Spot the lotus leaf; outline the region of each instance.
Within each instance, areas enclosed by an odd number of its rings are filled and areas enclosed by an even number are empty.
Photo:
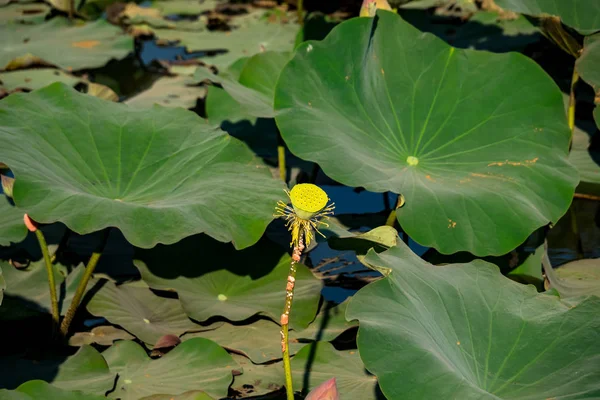
[[[571,0],[567,1],[561,0],[495,0],[496,4],[503,8],[521,13],[535,16],[552,15],[560,17],[564,23],[576,29],[584,34],[588,34],[600,30],[600,2],[593,0]]]
[[[71,25],[66,18],[57,17],[45,23],[36,25],[13,24],[0,24],[0,35],[3,39],[0,45],[0,69],[14,69],[21,66],[24,62],[43,63],[57,66],[67,70],[75,70],[101,67],[112,59],[121,59],[133,50],[133,39],[125,34],[118,28],[103,20],[81,25]]]
[[[92,395],[78,391],[69,391],[57,388],[47,382],[39,380],[25,382],[12,392],[5,389],[0,390],[0,398],[3,400],[38,400],[42,399],[47,400],[101,400],[106,398],[103,396]]]
[[[221,70],[226,68],[243,56],[250,56],[267,50],[280,51],[290,51],[293,47],[298,30],[298,25],[290,23],[286,24],[268,22],[262,18],[262,13],[253,13],[244,17],[238,28],[228,32],[211,31],[199,32],[193,32],[165,29],[153,29],[154,35],[161,40],[178,42],[190,52],[207,52],[206,56],[201,59],[208,64],[214,65]]]
[[[324,41],[303,43],[280,75],[275,96],[276,121],[283,137],[292,152],[301,158],[318,163],[327,175],[348,186],[359,186],[375,192],[391,191],[405,195],[406,204],[396,212],[403,229],[419,244],[436,248],[447,255],[464,249],[478,256],[507,253],[525,240],[536,228],[558,220],[567,210],[578,180],[576,172],[567,160],[569,132],[560,91],[554,82],[530,59],[515,53],[501,54],[455,49],[433,35],[421,33],[396,14],[379,10],[376,18],[356,18],[338,25]]]
[[[230,245],[220,244],[204,236],[197,236],[185,240],[173,246],[163,246],[140,255],[134,263],[139,270],[143,279],[152,289],[176,291],[188,316],[199,322],[205,321],[214,316],[222,316],[231,321],[241,321],[258,314],[267,316],[278,322],[285,296],[285,284],[290,267],[291,257],[266,240],[262,240],[256,245],[243,251],[235,251]],[[306,266],[299,264],[297,268],[296,287],[294,298],[294,317],[290,322],[292,328],[305,328],[314,318],[317,311],[322,283],[316,278]],[[197,262],[193,262],[197,255],[201,255]]]
[[[0,193],[0,246],[7,246],[13,243],[18,243],[25,239],[27,234],[27,230],[23,222],[23,212],[21,212],[9,202],[9,199],[4,195]]]
[[[210,340],[201,338],[195,338],[179,345],[173,350],[158,360],[151,360],[141,346],[131,341],[119,341],[107,350],[103,354],[112,372],[119,373],[115,391],[110,393],[108,397],[126,400],[136,400],[147,396],[163,394],[178,395],[193,390],[201,390],[214,397],[221,398],[227,394],[227,389],[232,381],[232,370],[236,368],[236,363],[226,351]]]
[[[186,332],[200,330],[202,327],[194,323],[187,317],[178,300],[156,296],[147,286],[126,284],[118,286],[108,280],[94,295],[87,306],[88,311],[97,316],[102,316],[112,323],[119,325],[152,347],[162,336],[170,334],[178,336]]]
[[[32,93],[11,95],[0,102],[0,140],[7,145],[0,148],[0,160],[10,166],[15,174],[14,199],[16,204],[38,222],[61,221],[77,233],[84,234],[112,226],[119,228],[130,243],[142,247],[153,247],[157,242],[172,243],[197,232],[205,232],[221,241],[233,241],[237,248],[244,248],[256,242],[272,218],[272,207],[281,196],[282,186],[242,143],[207,124],[195,114],[183,109],[171,109],[155,106],[151,109],[139,109],[104,101],[78,93],[65,85],[57,83]],[[34,128],[43,125],[43,130]]]
[[[206,89],[193,84],[192,80],[188,77],[182,76],[175,76],[173,77],[164,77],[159,79],[148,89],[125,101],[125,103],[134,106],[147,108],[155,104],[167,107],[180,107],[188,109],[196,107],[199,98],[203,98],[206,94]]]
[[[370,251],[366,258],[367,263],[391,269],[388,276],[361,289],[350,301],[345,317],[359,320],[358,347],[366,368],[377,376],[383,393],[390,399],[421,398],[499,399],[594,398],[600,394],[600,309],[600,298],[594,296],[564,301],[553,295],[540,294],[532,287],[513,282],[501,275],[497,267],[480,260],[465,264],[434,266],[423,261],[402,243],[380,254]]]
[[[48,285],[47,281],[48,277],[45,265],[43,259],[35,262],[31,262],[27,268],[23,269],[18,269],[5,262],[0,262],[7,285],[6,295],[22,301],[25,306],[40,312],[50,313],[51,305]],[[59,305],[59,310],[62,316],[65,314],[72,299],[85,268],[82,263],[71,271],[67,276],[67,267],[59,264],[54,264],[53,268]]]

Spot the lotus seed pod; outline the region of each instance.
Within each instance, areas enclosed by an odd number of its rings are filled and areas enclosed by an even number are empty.
[[[324,190],[313,184],[296,184],[290,192],[290,199],[293,207],[298,217],[304,220],[309,220],[315,216],[320,211],[325,208],[329,199]]]
[[[376,14],[376,10],[379,9],[390,11],[392,11],[391,7],[387,0],[363,0],[360,12],[360,17],[374,17]]]

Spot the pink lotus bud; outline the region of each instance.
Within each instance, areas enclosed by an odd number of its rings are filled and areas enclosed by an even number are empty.
[[[318,386],[311,391],[304,400],[339,400],[339,394],[337,389],[336,380],[335,378],[331,378]]]
[[[24,214],[24,223],[29,231],[34,232],[38,229],[37,228],[38,224],[34,221],[26,214]]]
[[[385,10],[392,11],[392,9],[387,0],[363,0],[360,12],[360,17],[374,17],[376,14],[376,10],[379,9]]]

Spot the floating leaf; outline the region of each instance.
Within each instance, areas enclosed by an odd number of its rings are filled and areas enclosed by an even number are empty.
[[[206,124],[195,114],[183,109],[170,109],[157,106],[151,109],[137,109],[87,96],[58,83],[32,93],[11,95],[0,102],[0,139],[5,145],[0,148],[0,160],[10,166],[16,177],[14,192],[15,203],[39,222],[61,221],[77,233],[84,234],[112,226],[119,228],[130,243],[142,247],[153,247],[157,242],[172,243],[197,232],[204,232],[221,241],[234,241],[236,248],[244,248],[256,242],[272,219],[273,204],[280,198],[282,186],[242,143]],[[37,125],[46,126],[44,130],[32,129]]]
[[[42,399],[47,400],[102,400],[106,397],[93,395],[79,391],[69,391],[57,388],[47,382],[39,380],[33,380],[22,384],[18,388],[13,391],[6,390],[4,389],[0,390],[0,398],[4,400],[38,400]]]
[[[179,395],[174,396],[170,395],[154,395],[143,398],[139,400],[213,400],[215,399],[204,392],[200,391],[190,391]]]
[[[0,193],[0,246],[8,246],[12,243],[18,243],[25,239],[27,231],[23,221],[23,212],[19,210],[11,204],[6,196]]]
[[[204,236],[197,236],[181,242],[173,246],[162,246],[141,256],[142,260],[133,262],[140,271],[143,280],[153,289],[176,291],[187,315],[197,321],[203,322],[214,316],[222,316],[232,321],[241,321],[257,314],[265,315],[279,322],[285,296],[285,285],[290,267],[291,257],[276,246],[265,240],[250,248],[243,251],[235,251],[232,246],[218,243]],[[294,328],[304,328],[313,320],[317,310],[322,283],[304,265],[298,264],[294,300],[294,316],[289,323]],[[155,254],[165,253],[160,259]]]
[[[28,267],[23,269],[17,269],[8,263],[0,262],[7,285],[6,295],[22,301],[24,306],[40,312],[50,313],[51,305],[48,283],[48,277],[44,261],[43,259],[36,262],[30,263]],[[78,284],[86,267],[82,264],[73,269],[71,273],[67,275],[65,266],[58,264],[54,264],[53,267],[56,289],[58,296],[59,308],[61,315],[65,314],[75,293]],[[93,286],[89,284],[87,290]]]
[[[564,264],[555,269],[551,268],[549,270],[545,267],[546,276],[550,283],[550,288],[556,289],[562,298],[590,295],[600,296],[600,259],[583,259]]]
[[[197,337],[201,337],[212,340],[228,350],[242,354],[250,359],[254,363],[259,364],[282,359],[280,326],[274,322],[266,320],[259,320],[250,324],[242,325],[234,325],[226,323],[215,329],[202,332],[185,334],[181,339],[185,341]],[[294,331],[290,331],[290,355],[294,355],[304,344],[299,343],[296,339],[297,336]]]
[[[243,370],[243,374],[236,374],[231,389],[242,394],[242,396],[261,396],[281,389],[284,385],[284,372],[282,363],[262,364],[261,365],[253,364],[248,358],[233,353],[233,357],[236,362]]]
[[[100,289],[94,295],[87,306],[88,311],[94,315],[104,317],[111,323],[119,325],[152,347],[162,337],[169,334],[180,335],[189,331],[201,330],[202,327],[194,323],[188,318],[177,299],[164,298],[156,295],[147,287],[126,284],[118,286],[107,280]]]
[[[21,66],[26,58],[29,62],[51,64],[67,70],[75,70],[101,67],[112,59],[121,59],[133,50],[133,39],[125,34],[118,28],[103,20],[81,25],[72,25],[66,18],[56,17],[45,23],[37,25],[0,25],[0,35],[3,39],[0,49],[0,69],[14,69]]]
[[[571,0],[567,1],[561,0],[495,0],[495,3],[502,8],[525,14],[537,16],[550,15],[554,15],[560,17],[564,23],[576,29],[584,34],[588,34],[600,30],[600,3],[596,1],[584,0]]]
[[[346,351],[337,351],[330,343],[320,342],[313,344],[305,345],[291,360],[292,365],[293,383],[295,391],[301,391],[308,392],[334,376],[336,380],[341,399],[352,399],[369,400],[377,398],[375,389],[377,384],[376,378],[367,372],[356,350]],[[256,396],[280,389],[284,384],[283,366],[281,362],[261,365],[255,365],[238,355],[235,360],[243,367],[243,373],[235,378],[232,388],[246,394]]]
[[[125,101],[125,103],[136,107],[150,107],[155,104],[167,107],[180,107],[188,109],[193,108],[197,105],[198,99],[206,96],[206,88],[194,85],[191,78],[183,76],[176,76],[172,77],[168,76],[159,79],[148,89]]]
[[[50,7],[44,4],[28,4],[18,3],[16,4],[10,4],[3,8],[0,13],[0,23],[4,24],[11,23],[22,23],[35,24],[43,22],[47,15],[50,11]]]
[[[165,41],[176,41],[181,45],[186,47],[189,52],[197,52],[204,51],[210,54],[214,51],[215,55],[207,55],[201,59],[208,64],[217,66],[220,70],[226,68],[236,60],[244,56],[251,56],[258,53],[270,50],[275,51],[290,51],[293,47],[298,28],[296,24],[289,23],[285,24],[269,22],[263,19],[261,13],[254,13],[244,17],[242,22],[238,28],[228,32],[213,31],[193,32],[169,29],[154,29],[153,31],[156,37]]]
[[[41,68],[39,69],[29,69],[4,72],[0,73],[0,87],[8,91],[12,91],[18,89],[30,91],[40,89],[54,82],[61,82],[67,85],[75,87],[80,84],[84,84],[88,88],[87,93],[101,98],[109,99],[114,102],[119,98],[111,89],[103,85],[97,83],[93,83],[85,79],[72,75],[60,70],[51,68]]]
[[[200,1],[178,0],[156,0],[152,2],[151,7],[157,9],[164,15],[188,15],[186,16],[198,15],[211,10],[215,9],[218,5],[223,3],[223,0],[204,0]]]
[[[366,368],[377,376],[382,390],[387,398],[531,399],[562,398],[588,398],[600,393],[600,371],[598,367],[600,348],[600,297],[580,298],[578,302],[564,302],[555,296],[537,293],[533,287],[516,283],[502,276],[496,267],[479,260],[466,264],[434,266],[423,261],[402,243],[379,255],[371,251],[367,256],[367,262],[392,270],[388,276],[363,288],[351,299],[346,317],[359,319],[358,347]]]
[[[570,204],[578,175],[566,159],[569,135],[561,94],[554,82],[531,60],[517,53],[502,54],[454,49],[433,35],[421,33],[392,12],[378,11],[377,18],[356,18],[338,25],[324,41],[303,43],[280,75],[275,97],[276,121],[284,139],[292,152],[303,159],[317,162],[327,175],[348,186],[359,186],[375,192],[391,191],[405,195],[406,203],[396,214],[402,228],[421,245],[434,247],[447,255],[464,249],[476,255],[504,254],[523,242],[536,228],[558,220]]]
[[[51,383],[55,387],[66,390],[79,390],[88,394],[103,395],[113,387],[115,376],[108,368],[107,364],[101,354],[91,346],[85,345],[72,356],[66,359],[45,359],[39,360],[17,359],[2,359],[3,373],[0,377],[0,387],[9,388],[15,388],[23,382],[33,379],[40,379]]]
[[[232,380],[232,371],[236,366],[235,362],[227,352],[212,341],[201,338],[195,338],[181,344],[160,359],[151,360],[141,346],[132,341],[120,341],[107,350],[103,354],[112,372],[118,373],[115,391],[110,393],[108,397],[126,400],[134,400],[153,395],[178,395],[193,390],[201,390],[214,397],[219,398],[226,396],[228,387]]]
[[[130,334],[126,331],[109,325],[106,326],[101,326],[95,327],[89,332],[77,332],[72,336],[70,337],[68,342],[70,346],[78,347],[95,343],[104,346],[111,346],[115,340],[129,340],[134,339],[134,336]]]

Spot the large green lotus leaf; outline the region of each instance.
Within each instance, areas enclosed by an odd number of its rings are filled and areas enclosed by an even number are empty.
[[[38,4],[21,4],[17,3],[15,4],[10,4],[0,10],[0,23],[5,24],[13,22],[34,24],[43,22],[45,18],[50,11],[50,7],[44,4],[36,3]]]
[[[58,388],[44,381],[38,380],[33,380],[22,384],[18,388],[13,391],[11,391],[4,389],[0,390],[0,400],[38,400],[42,399],[47,400],[101,400],[106,398],[102,396],[93,395],[79,391],[69,391]]]
[[[23,221],[23,212],[19,210],[11,204],[6,196],[0,193],[0,246],[8,246],[12,243],[18,243],[25,239],[27,231]]]
[[[258,320],[252,324],[240,325],[224,324],[216,329],[183,335],[182,340],[187,340],[194,337],[202,337],[213,340],[225,348],[248,357],[252,362],[258,364],[282,359],[280,339],[280,326],[272,321],[264,320]],[[290,330],[289,334],[290,338],[290,355],[294,355],[307,341],[331,341],[347,330],[358,325],[357,321],[347,322],[345,318],[347,301],[337,306],[333,306],[329,303],[325,304],[324,308],[306,329],[299,331]],[[295,309],[294,307],[291,319],[295,319]]]
[[[560,17],[564,23],[576,29],[582,33],[587,34],[600,30],[600,3],[596,0],[495,0],[495,3],[502,8],[525,14],[537,16],[548,15],[554,15]]]
[[[135,337],[124,330],[109,325],[95,327],[89,332],[77,332],[69,338],[68,345],[78,347],[95,343],[104,346],[110,346],[117,340],[133,340]]]
[[[168,76],[159,79],[148,89],[125,101],[126,104],[132,105],[138,107],[150,107],[155,104],[161,105],[167,107],[180,107],[188,109],[195,107],[199,98],[203,98],[206,94],[206,88],[195,85],[189,77],[181,76],[176,76],[172,77]]]
[[[101,67],[112,59],[121,59],[133,50],[133,38],[126,35],[118,28],[103,20],[85,24],[72,26],[66,18],[57,17],[45,23],[37,25],[11,24],[0,24],[0,35],[3,39],[0,45],[0,69],[7,68],[14,62],[18,65],[20,57],[31,55],[43,62],[51,64],[67,70],[75,70]]]
[[[575,66],[576,69],[581,78],[593,87],[596,93],[596,98],[600,97],[600,72],[597,67],[600,63],[600,34],[595,35],[587,36],[584,41],[583,51],[577,60]],[[597,106],[594,112],[594,114],[597,126],[600,127],[600,112]]]
[[[79,390],[89,394],[103,395],[114,386],[115,374],[110,371],[106,362],[100,353],[91,346],[85,345],[79,349],[77,353],[65,360],[45,359],[40,360],[18,359],[6,359],[2,360],[3,373],[0,377],[0,386],[6,388],[15,388],[23,382],[33,379],[40,379],[48,382],[61,389],[68,390]]]
[[[600,296],[600,259],[583,259],[564,264],[556,269],[544,267],[551,288],[555,289],[560,295],[563,298],[591,295]]]
[[[365,367],[377,376],[383,392],[390,399],[444,398],[469,399],[499,399],[596,398],[600,394],[600,298],[594,296],[566,302],[553,295],[538,294],[534,287],[516,283],[502,276],[497,267],[479,260],[466,264],[452,264],[445,266],[434,266],[420,259],[403,242],[379,255],[371,251],[367,256],[368,263],[392,269],[388,276],[361,289],[351,300],[346,315],[348,319],[359,319],[358,346]]]
[[[73,87],[82,84],[87,86],[87,93],[103,98],[110,98],[114,99],[119,97],[109,88],[100,84],[90,82],[86,79],[69,74],[61,70],[50,68],[38,68],[34,69],[28,69],[5,72],[0,73],[0,87],[8,91],[23,89],[30,91],[40,89],[54,82],[60,82]],[[106,94],[110,97],[102,97]]]
[[[144,281],[153,289],[176,291],[187,315],[200,322],[205,321],[214,316],[222,316],[232,321],[241,321],[257,314],[265,315],[278,322],[282,311],[285,298],[285,288],[291,260],[290,256],[275,245],[263,239],[256,245],[243,251],[236,251],[229,245],[219,243],[204,236],[195,236],[172,246],[161,246],[157,249],[141,255],[134,263],[140,272]],[[322,283],[311,272],[306,266],[298,264],[294,300],[294,315],[290,322],[293,328],[304,328],[313,320],[317,311]]]
[[[111,323],[119,325],[152,347],[161,337],[169,334],[178,336],[189,331],[200,330],[202,327],[192,322],[188,317],[181,306],[180,302],[176,299],[160,297],[156,295],[147,287],[128,284],[118,286],[107,280],[100,289],[94,295],[87,306],[87,310],[94,315],[104,317]]]
[[[112,372],[118,373],[115,391],[110,393],[108,397],[126,400],[135,400],[148,396],[162,394],[178,395],[191,390],[201,390],[214,397],[221,398],[227,394],[227,389],[232,381],[232,370],[238,366],[227,352],[212,341],[201,338],[196,338],[181,344],[160,359],[154,360],[150,359],[142,347],[134,342],[130,341],[120,341],[107,350],[103,354]]]
[[[266,50],[281,51],[290,51],[293,47],[296,35],[298,31],[298,25],[291,23],[284,24],[278,23],[272,23],[262,18],[262,13],[253,13],[245,17],[238,28],[228,32],[213,31],[195,32],[167,29],[153,29],[154,34],[158,39],[169,41],[177,41],[191,52],[205,51],[209,52],[227,50],[223,53],[217,52],[201,59],[208,64],[214,65],[221,70],[225,69],[241,57],[250,56]]]
[[[18,269],[5,262],[0,262],[7,285],[6,295],[22,301],[24,306],[45,313],[50,313],[51,305],[47,273],[44,261],[43,259],[36,262],[32,262],[26,269]],[[85,268],[83,263],[76,267],[72,272],[67,275],[67,268],[59,264],[54,264],[53,268],[59,305],[59,310],[62,316],[65,314],[75,293],[78,284],[84,272]],[[88,290],[90,289],[92,285],[88,285]]]
[[[281,183],[272,178],[268,170],[242,143],[209,125],[193,113],[182,109],[170,109],[157,106],[151,109],[139,109],[109,102],[81,94],[62,84],[56,83],[33,93],[12,95],[0,102],[0,140],[7,145],[0,147],[0,159],[15,172],[14,201],[38,222],[60,221],[78,233],[83,234],[114,226],[120,229],[128,241],[139,247],[153,247],[157,242],[172,243],[197,232],[204,232],[221,241],[233,241],[237,248],[244,248],[256,242],[272,219],[273,205],[281,196]],[[44,126],[43,131],[34,128]]]
[[[275,97],[276,120],[284,139],[293,153],[301,158],[318,163],[327,175],[348,186],[361,186],[376,192],[390,191],[404,195],[406,203],[396,214],[404,230],[419,244],[436,248],[447,255],[464,249],[477,255],[504,254],[517,246],[535,229],[559,218],[569,208],[578,174],[566,160],[569,135],[561,94],[554,82],[531,60],[517,53],[502,54],[454,49],[433,35],[421,33],[394,13],[379,10],[376,18],[356,18],[338,25],[324,41],[303,43],[280,75]]]

